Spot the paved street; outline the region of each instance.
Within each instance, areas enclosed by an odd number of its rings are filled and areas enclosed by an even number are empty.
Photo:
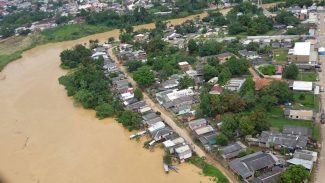
[[[322,141],[322,147],[321,152],[319,156],[319,163],[316,171],[315,180],[316,183],[324,183],[325,181],[325,145],[324,147],[325,139],[325,130],[324,125],[321,125]],[[317,39],[321,47],[325,47],[325,23],[324,19],[325,17],[325,13],[320,13],[322,14],[319,14],[320,23],[319,27],[320,31],[318,33],[318,37]],[[324,60],[325,62],[325,56],[321,56],[319,57],[321,64],[322,62],[322,71],[319,75],[320,82],[318,83],[322,86],[325,86],[325,65]],[[325,96],[324,92],[321,92],[321,110],[322,110],[325,103]]]

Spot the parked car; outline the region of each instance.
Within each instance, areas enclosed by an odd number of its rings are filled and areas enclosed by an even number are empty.
[[[324,87],[320,87],[320,91],[323,92],[324,92]]]

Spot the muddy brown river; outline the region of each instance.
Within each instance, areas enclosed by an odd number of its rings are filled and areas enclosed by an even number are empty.
[[[162,149],[156,148],[154,153],[144,149],[141,143],[129,140],[130,133],[126,130],[113,119],[97,120],[94,112],[74,105],[72,99],[66,96],[66,92],[63,87],[59,85],[58,78],[66,73],[59,66],[59,55],[62,50],[70,48],[76,44],[88,42],[89,39],[97,39],[103,41],[112,36],[118,37],[119,29],[90,36],[77,40],[39,46],[24,53],[22,58],[9,64],[0,74],[0,177],[7,183],[80,183],[84,182],[105,183],[164,183],[168,182],[179,183],[184,182],[188,183],[211,182],[208,177],[201,176],[199,169],[189,164],[181,164],[179,173],[172,172],[166,175],[163,171],[162,164]],[[195,16],[191,16],[183,19],[170,20],[171,24],[178,24]],[[153,24],[136,26],[136,29],[143,28],[152,28]]]

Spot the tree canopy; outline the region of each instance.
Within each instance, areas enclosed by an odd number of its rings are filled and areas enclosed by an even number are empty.
[[[155,81],[155,77],[153,72],[152,72],[148,66],[143,66],[139,68],[133,73],[133,77],[134,79],[138,84],[139,86],[144,87],[148,87],[152,85]]]

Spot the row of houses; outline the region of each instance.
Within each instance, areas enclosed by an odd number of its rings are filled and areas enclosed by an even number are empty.
[[[136,99],[134,95],[134,90],[128,81],[126,76],[124,74],[119,68],[107,55],[107,51],[104,47],[100,47],[93,50],[94,52],[92,56],[94,58],[103,57],[105,62],[104,67],[106,76],[111,77],[113,89],[125,107],[127,109],[139,113],[142,119],[142,127],[146,130],[143,132],[138,132],[141,134],[148,133],[151,138],[150,146],[153,146],[154,144],[162,142],[167,151],[175,155],[181,162],[191,157],[192,155],[192,150],[185,140],[172,130],[164,121],[161,117],[160,114],[153,110],[145,101]],[[171,97],[177,97],[172,95],[171,95]],[[111,75],[115,72],[114,76]]]
[[[311,172],[319,154],[313,151],[307,150],[307,146],[309,139],[311,136],[311,129],[304,127],[287,125],[283,127],[283,132],[263,131],[262,133],[258,138],[246,137],[245,141],[250,146],[259,146],[260,148],[278,151],[283,148],[287,149],[289,154],[286,155],[290,158],[285,158],[282,155],[278,156],[270,151],[258,151],[247,155],[247,146],[241,142],[237,141],[226,146],[218,148],[219,153],[223,159],[227,161],[230,169],[247,182],[248,181],[255,183],[267,183],[276,182],[279,178],[281,174],[285,169],[285,167],[292,165],[301,165]]]

